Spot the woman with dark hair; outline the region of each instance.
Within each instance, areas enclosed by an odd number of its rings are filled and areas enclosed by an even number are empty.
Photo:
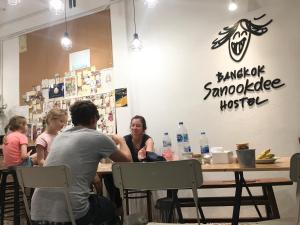
[[[154,144],[152,139],[149,135],[145,134],[147,127],[146,122],[144,117],[137,115],[131,119],[130,128],[131,134],[124,136],[127,145],[131,153],[132,159],[135,163],[141,161],[146,158],[146,152],[153,151]],[[119,189],[115,187],[113,182],[113,178],[111,174],[103,175],[104,182],[110,198],[115,204],[121,215],[122,213],[122,198],[121,200]]]
[[[149,135],[145,134],[147,127],[145,119],[143,116],[135,115],[131,120],[130,124],[130,128],[131,134],[124,136],[126,142],[131,152],[132,158],[134,162],[137,162],[142,160],[146,158],[146,152],[149,151],[153,151],[153,148],[154,144],[152,139]]]

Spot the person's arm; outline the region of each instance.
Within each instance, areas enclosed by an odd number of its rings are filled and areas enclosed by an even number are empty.
[[[154,147],[154,143],[152,139],[153,138],[148,138],[148,139],[145,143],[145,150],[148,151],[153,151]]]
[[[21,159],[24,160],[28,158],[29,157],[32,150],[31,149],[28,153],[27,150],[27,144],[22,144],[21,147]]]
[[[37,146],[36,144],[37,158],[37,162],[39,166],[43,166],[44,162],[44,153],[46,150],[47,149],[43,146],[38,144]]]
[[[117,150],[115,152],[111,154],[109,158],[115,162],[132,162],[132,158],[131,153],[126,143],[124,138],[116,135],[113,135],[112,138],[113,140],[118,146]]]
[[[3,138],[3,143],[4,145],[7,144],[7,136],[6,134]]]
[[[154,142],[153,142],[152,138],[148,138],[146,142],[145,141],[145,146],[138,151],[138,158],[140,161],[146,158],[146,154],[147,150],[149,152],[153,151],[154,146]]]

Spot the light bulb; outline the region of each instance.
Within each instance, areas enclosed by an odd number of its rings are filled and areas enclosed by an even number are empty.
[[[131,48],[136,51],[140,50],[142,49],[142,45],[141,41],[140,41],[137,33],[135,33],[134,36],[134,38],[131,44]]]
[[[144,4],[148,6],[148,8],[153,8],[158,4],[158,0],[144,0]]]
[[[63,49],[67,51],[71,49],[72,47],[72,42],[70,38],[69,37],[68,33],[66,32],[65,32],[63,37],[61,39],[61,45]]]
[[[7,0],[7,4],[10,5],[14,6],[22,2],[20,1],[22,0]]]
[[[49,5],[50,11],[52,11],[57,15],[62,14],[64,11],[64,4],[62,0],[50,0]]]
[[[232,0],[231,0],[228,6],[228,10],[231,11],[235,11],[238,7],[236,2]]]

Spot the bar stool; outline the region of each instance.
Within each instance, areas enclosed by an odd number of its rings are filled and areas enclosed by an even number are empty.
[[[1,175],[0,196],[0,225],[4,225],[4,215],[7,213],[13,212],[13,217],[14,225],[19,225],[20,223],[20,202],[21,204],[19,192],[20,191],[17,178],[16,171],[12,169],[5,169],[1,171]],[[12,180],[8,178],[11,176]]]
[[[130,214],[129,209],[130,208],[129,204],[129,200],[132,199],[142,199],[146,198],[147,206],[147,211],[148,221],[151,222],[152,220],[152,192],[150,191],[145,191],[129,190],[125,190],[124,193],[124,197],[126,205],[126,215],[128,215]]]

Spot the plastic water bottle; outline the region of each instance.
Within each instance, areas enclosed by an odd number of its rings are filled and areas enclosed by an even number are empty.
[[[172,147],[171,140],[168,134],[168,132],[165,132],[163,138],[163,147],[166,148],[171,148]]]
[[[209,149],[208,140],[207,136],[206,136],[205,132],[201,132],[200,139],[200,146],[201,154],[202,154],[204,159],[210,158],[211,157]]]
[[[165,132],[163,138],[163,149],[162,156],[168,161],[173,160],[175,155],[175,154],[172,150],[172,145],[171,140],[168,134],[168,132]],[[175,158],[176,160],[176,157]],[[178,157],[177,158],[178,160]]]
[[[178,153],[181,154],[181,158],[185,158],[182,156],[186,154],[184,153],[191,153],[191,148],[189,143],[189,139],[187,130],[183,123],[184,122],[179,122],[179,126],[177,132],[177,139]]]

